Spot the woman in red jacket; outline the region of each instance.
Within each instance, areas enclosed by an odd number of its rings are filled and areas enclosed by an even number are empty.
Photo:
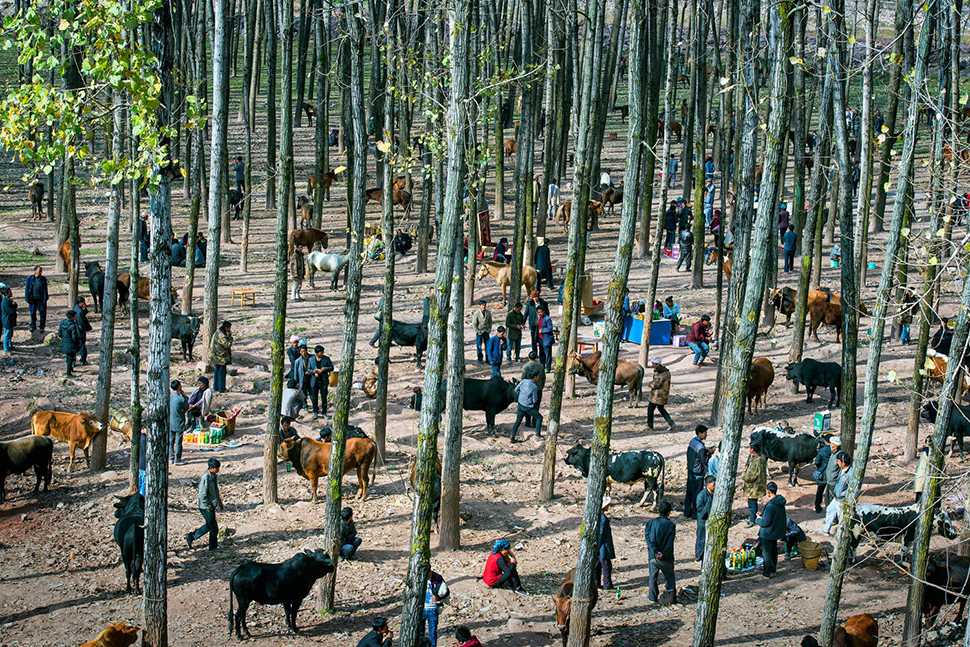
[[[511,544],[506,540],[502,539],[495,542],[492,553],[487,560],[482,580],[491,588],[501,588],[508,584],[513,591],[521,593],[526,592],[522,586],[517,570],[517,561],[511,550]]]

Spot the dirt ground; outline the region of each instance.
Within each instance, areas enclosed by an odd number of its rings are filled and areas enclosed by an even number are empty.
[[[187,445],[184,464],[171,468],[169,529],[170,583],[168,594],[171,645],[190,646],[227,643],[228,574],[244,560],[282,561],[301,549],[320,546],[323,507],[311,505],[306,481],[280,467],[280,505],[262,506],[260,480],[268,378],[268,339],[272,310],[274,214],[254,207],[249,272],[238,271],[240,224],[233,222],[233,243],[225,247],[220,282],[220,317],[234,321],[236,375],[228,377],[229,394],[215,396],[215,409],[240,410],[236,446],[208,452]],[[572,444],[589,441],[595,389],[581,379],[576,398],[564,401],[555,501],[537,502],[543,446],[528,433],[521,444],[485,437],[482,413],[466,413],[463,445],[462,550],[433,553],[433,566],[449,582],[454,594],[441,619],[441,644],[450,644],[455,626],[466,623],[486,645],[539,646],[560,644],[549,597],[575,562],[585,482],[561,460]],[[111,536],[113,495],[126,492],[128,452],[120,435],[110,434],[107,472],[93,474],[78,466],[69,474],[65,445],[56,446],[52,491],[33,496],[30,477],[7,479],[8,500],[0,509],[0,645],[78,645],[113,621],[141,622],[141,598],[125,594],[123,568]],[[695,424],[708,421],[717,364],[692,368],[689,349],[653,348],[673,373],[671,405],[676,431],[647,431],[644,408],[627,408],[625,389],[618,389],[611,444],[616,450],[654,449],[667,458],[666,496],[675,503],[677,581],[681,604],[662,608],[648,602],[644,525],[653,513],[636,506],[640,490],[617,484],[611,514],[617,554],[613,576],[620,589],[602,596],[593,614],[594,646],[689,645],[700,565],[692,561],[695,523],[683,519],[685,452]],[[411,387],[423,382],[407,349],[392,349],[387,466],[376,468],[371,496],[363,503],[352,501],[357,479],[346,477],[345,498],[354,509],[363,545],[355,560],[340,565],[335,614],[320,616],[314,612],[315,589],[300,611],[301,636],[285,633],[281,607],[254,607],[249,614],[255,645],[355,645],[376,615],[386,615],[396,631],[407,560],[411,505],[403,480],[415,452],[417,415],[405,406]],[[39,409],[89,411],[94,407],[101,315],[91,315],[90,365],[79,368],[77,379],[65,380],[60,352],[29,333],[22,286],[33,264],[42,264],[51,283],[48,333],[55,330],[66,308],[66,276],[54,270],[53,227],[31,222],[19,168],[5,168],[0,206],[0,249],[11,251],[0,268],[0,280],[11,285],[21,307],[13,357],[0,366],[0,440],[29,434],[29,416]],[[827,568],[808,572],[798,561],[782,562],[770,582],[756,573],[730,576],[723,586],[717,644],[788,647],[817,629],[828,578]],[[901,463],[913,349],[890,340],[884,350],[877,430],[863,501],[910,503],[912,466]],[[891,561],[899,546],[869,554],[847,573],[840,618],[867,611],[878,619],[883,645],[898,644],[908,580]],[[745,430],[787,419],[799,430],[811,430],[812,416],[826,408],[828,392],[807,405],[803,394],[786,394],[783,376],[791,332],[780,324],[758,338],[756,357],[770,357],[776,372],[766,409],[746,419]],[[307,301],[289,304],[286,331],[325,345],[339,369],[347,359],[340,356],[343,297],[328,290],[324,279],[302,291]],[[187,548],[181,537],[202,522],[195,505],[197,482],[212,454],[222,459],[221,490],[228,509],[218,519],[228,536],[217,553]],[[480,579],[490,543],[501,536],[513,541],[528,596],[486,589]],[[377,326],[373,318],[382,283],[383,262],[365,264],[355,371],[361,377],[376,354],[366,343]],[[832,545],[821,533],[822,517],[812,511],[811,468],[802,469],[800,486],[789,487],[779,464],[769,464],[792,516],[814,540]],[[690,290],[688,277],[663,260],[659,296],[674,295],[688,323],[714,308],[715,289]],[[619,211],[592,234],[588,262],[598,299],[604,296],[615,253]],[[81,192],[83,260],[101,259],[107,198],[102,190]],[[397,262],[396,319],[419,320],[420,299],[433,274],[416,275],[414,254]],[[127,405],[129,370],[120,353],[129,338],[126,321],[116,328],[113,410]],[[839,349],[830,328],[806,343],[805,357],[838,360]],[[345,191],[341,183],[325,208],[325,229],[342,232]],[[371,431],[373,401],[354,389],[350,422]],[[298,178],[306,178],[310,164],[311,131],[304,127],[296,132]],[[757,534],[744,526],[746,506],[739,487],[730,546]],[[646,294],[650,264],[636,259],[629,279],[633,298]],[[470,320],[465,335],[469,377],[488,377],[489,368],[476,363]],[[256,307],[228,306],[230,288],[256,288]],[[555,261],[564,262],[566,242],[560,225],[550,222],[549,241]],[[171,376],[193,384],[196,364],[181,362],[173,345]],[[498,289],[489,280],[475,289],[501,319]],[[606,164],[621,170],[625,141],[607,142]],[[185,231],[188,205],[176,189],[174,231]],[[295,427],[306,436],[323,424],[304,414]],[[264,171],[255,168],[255,207],[263,205]],[[493,237],[512,234],[509,220],[492,223]],[[838,286],[838,273],[826,263],[822,284]],[[514,418],[512,408],[498,416],[499,431],[507,431]],[[864,328],[858,352],[861,381],[867,349]],[[620,356],[635,361],[638,345],[624,342]],[[239,125],[233,124],[230,152],[240,151]],[[882,238],[873,241],[873,260],[881,263]],[[877,277],[872,272],[864,296],[871,301]],[[173,267],[174,285],[181,288],[185,270]],[[203,308],[198,275],[194,310]],[[368,222],[378,221],[377,207],[368,205]],[[795,274],[782,275],[781,285],[795,285]],[[706,268],[705,283],[715,284],[714,268]],[[950,279],[943,289],[950,295],[960,288]],[[606,129],[624,131],[613,115]],[[720,429],[711,430],[709,445],[720,441]],[[510,206],[515,179],[507,174]],[[513,364],[504,373],[517,376],[520,366]],[[840,429],[839,412],[833,412],[833,428]]]

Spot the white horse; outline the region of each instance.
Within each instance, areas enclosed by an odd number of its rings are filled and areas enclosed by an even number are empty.
[[[340,272],[346,268],[351,258],[351,254],[348,250],[342,253],[328,253],[317,251],[309,253],[307,260],[307,270],[311,289],[314,289],[314,276],[316,271],[333,272],[333,277],[330,289],[336,292]]]

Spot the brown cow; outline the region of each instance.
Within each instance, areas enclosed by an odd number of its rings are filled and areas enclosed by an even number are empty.
[[[616,188],[612,187],[608,188],[603,194],[603,202],[608,208],[611,215],[614,213],[615,204],[621,204],[623,199],[623,184],[621,180],[620,184]]]
[[[677,143],[681,143],[682,139],[682,124],[676,121],[671,121],[671,128],[672,134],[676,136],[677,139]],[[657,137],[662,140],[664,136],[664,128],[665,124],[663,119],[658,119],[658,133]]]
[[[927,376],[933,381],[942,385],[944,382],[946,372],[948,365],[948,358],[946,355],[938,354],[932,349],[928,349],[925,369]],[[962,366],[960,372],[962,379],[958,377],[957,394],[957,402],[961,401],[970,384],[970,376]]]
[[[556,593],[552,595],[556,613],[556,622],[561,634],[563,642],[563,647],[566,647],[568,639],[571,608],[571,599],[574,587],[575,579],[575,567],[567,572],[565,581],[561,584]],[[590,611],[594,608],[598,599],[598,592],[596,586],[591,586]]]
[[[137,286],[137,292],[139,299],[146,300],[150,299],[151,294],[149,277],[143,276],[139,276]],[[130,273],[125,273],[118,275],[118,282],[123,284],[130,289],[131,281]],[[171,297],[173,306],[178,301],[178,292],[177,288],[171,287]]]
[[[836,339],[837,343],[841,342],[842,313],[842,309],[841,305],[837,303],[821,302],[815,302],[809,310],[810,316],[810,330],[816,341],[820,341],[817,335],[817,329],[821,324],[835,326],[836,330]]]
[[[837,627],[834,632],[831,645],[835,647],[876,647],[878,640],[878,626],[876,621],[870,614],[861,614],[849,617],[843,626]],[[802,647],[818,647],[820,643],[812,636],[805,636],[801,643]]]
[[[128,647],[136,642],[140,627],[130,626],[123,622],[119,622],[105,628],[94,640],[86,643],[80,647]]]
[[[303,437],[294,437],[282,440],[278,451],[279,459],[291,462],[298,473],[310,481],[313,503],[317,503],[317,487],[319,478],[328,475],[331,444]],[[368,438],[349,438],[346,442],[344,462],[344,475],[356,469],[359,485],[357,497],[362,500],[366,499],[369,480],[369,469],[377,454],[376,442]]]
[[[626,385],[629,391],[630,399],[630,406],[637,408],[641,400],[644,369],[635,362],[619,359],[614,380],[614,385]],[[593,386],[598,384],[601,356],[601,351],[597,351],[585,358],[580,353],[573,353],[569,370],[570,374],[582,374]]]
[[[392,185],[392,205],[402,205],[406,216],[410,215],[412,203],[412,197],[410,193],[405,190],[396,188]],[[383,189],[379,188],[372,188],[365,191],[365,204],[372,201],[377,203],[382,206],[383,202]]]
[[[293,250],[296,244],[300,244],[306,248],[308,252],[312,252],[315,245],[319,244],[321,250],[328,248],[328,234],[322,230],[308,227],[303,229],[295,230],[290,232],[288,240],[288,258],[292,257]]]
[[[504,151],[506,160],[510,160],[516,154],[517,150],[517,139],[514,137],[507,140],[504,145]]]
[[[758,358],[753,361],[750,369],[747,400],[749,413],[752,413],[752,402],[754,405],[753,413],[757,413],[758,406],[766,404],[766,399],[768,389],[772,383],[774,378],[774,371],[773,366],[768,358]]]
[[[63,259],[68,270],[70,273],[71,253],[71,246],[69,238],[62,243],[58,249],[59,256]]]
[[[65,412],[47,411],[39,411],[32,416],[31,424],[32,434],[42,436],[50,436],[59,441],[68,443],[70,452],[69,471],[73,470],[73,462],[76,448],[80,446],[83,450],[87,466],[90,467],[89,446],[94,437],[103,430],[103,425],[94,415],[89,413],[73,414]]]
[[[770,293],[770,301],[777,311],[786,316],[786,328],[790,326],[791,316],[795,311],[797,303],[796,296],[797,292],[795,289],[786,286],[780,290],[772,289]]]

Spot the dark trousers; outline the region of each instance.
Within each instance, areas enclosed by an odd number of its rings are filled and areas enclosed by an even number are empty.
[[[764,559],[763,568],[763,575],[770,575],[777,572],[777,567],[778,551],[777,540],[762,539],[761,542],[762,555]]]
[[[609,590],[615,588],[612,579],[612,563],[610,559],[600,557],[598,560],[595,570],[595,580],[598,588]]]
[[[517,572],[517,568],[515,564],[504,565],[503,560],[499,560],[498,564],[504,573],[494,585],[490,585],[491,588],[502,588],[506,586],[513,590],[518,590],[522,588],[522,584]]]
[[[66,375],[73,375],[74,367],[76,359],[76,355],[72,353],[73,354],[66,354]]]
[[[827,488],[827,484],[825,482],[817,484],[814,505],[816,512],[823,512],[823,498]]]
[[[491,378],[497,377],[502,378],[501,371],[501,366],[502,366],[501,362],[490,362],[491,368]]]
[[[701,561],[703,558],[706,540],[706,521],[698,519],[695,543],[695,561]]]
[[[747,499],[747,501],[749,512],[749,520],[752,524],[756,523],[756,519],[758,510],[758,504],[757,499]]]
[[[520,357],[521,347],[521,336],[515,339],[509,338],[507,350],[507,358],[510,363],[513,359],[513,354],[515,360],[518,361],[522,358]]]
[[[653,429],[654,421],[654,414],[655,410],[658,410],[669,426],[673,427],[674,423],[671,417],[663,405],[652,402],[648,404],[648,428]]]
[[[170,449],[169,458],[172,463],[182,460],[183,448],[183,432],[179,431],[170,431]]]
[[[518,403],[517,408],[516,420],[510,433],[510,438],[514,440],[515,436],[523,418],[530,417],[534,420],[534,426],[536,437],[541,437],[541,427],[543,419],[537,408],[527,408]]]
[[[666,559],[662,561],[655,559],[650,559],[649,564],[648,595],[648,599],[653,602],[657,601],[659,595],[658,578],[659,574],[663,576],[666,591],[671,592],[676,591],[675,581],[674,564],[673,559]]]
[[[701,488],[702,477],[696,476],[692,474],[688,474],[686,485],[686,492],[684,506],[684,515],[688,518],[694,518],[696,510],[696,497]]]
[[[686,262],[686,271],[690,273],[692,265],[693,244],[682,246],[681,249],[680,257],[677,264],[676,269],[679,270],[682,264]]]
[[[149,248],[148,244],[142,241],[140,244],[140,261],[148,261]]]
[[[361,537],[355,537],[351,543],[342,545],[339,552],[344,559],[352,558],[362,543]]]
[[[552,345],[548,345],[539,344],[539,348],[538,361],[543,364],[547,371],[552,369],[553,354]]]
[[[318,415],[320,411],[318,404],[318,399],[322,399],[322,411],[323,415],[327,415],[328,403],[328,383],[325,377],[317,378],[317,381],[310,386],[308,400],[312,400],[312,406],[314,415]]]
[[[32,333],[38,327],[37,322],[39,316],[39,328],[43,331],[46,327],[46,321],[47,309],[46,302],[42,302],[40,303],[29,303],[29,309],[31,320],[30,329]]]
[[[224,365],[214,365],[214,376],[213,380],[214,384],[213,391],[222,393],[226,392],[226,385],[227,367]]]
[[[793,250],[789,251],[787,249],[784,253],[784,272],[791,272],[794,268],[795,251]]]
[[[664,245],[664,250],[671,250],[673,243],[675,235],[675,229],[665,229],[666,235]]]
[[[209,536],[209,550],[216,550],[218,546],[218,526],[215,514],[215,510],[211,508],[207,509],[200,508],[199,510],[206,522],[203,525],[192,533],[192,537],[193,541],[198,540],[208,532]]]
[[[82,334],[80,338],[80,347],[77,356],[78,361],[82,363],[86,363],[88,354],[86,346],[86,335]]]
[[[795,547],[800,542],[807,540],[807,536],[803,531],[793,534],[787,534],[785,539],[786,547],[786,556],[791,554]]]
[[[539,348],[540,346],[538,337],[538,333],[534,327],[530,328],[531,338],[531,352],[536,354],[536,358],[540,358]]]
[[[479,362],[484,361],[484,356],[483,352],[489,338],[488,334],[482,334],[476,333],[476,344],[477,358]]]
[[[547,267],[540,270],[541,278],[545,279],[548,286],[550,290],[556,289],[555,288],[553,277],[553,272],[551,267]]]
[[[236,188],[243,196],[245,193],[245,180],[243,179],[238,179],[237,177],[236,182]]]

